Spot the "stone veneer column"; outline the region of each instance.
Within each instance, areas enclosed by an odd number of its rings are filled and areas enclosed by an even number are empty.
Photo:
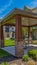
[[[22,36],[22,32],[21,21],[21,16],[18,15],[14,18],[16,18],[16,32],[15,37],[16,41],[15,46],[15,55],[18,57],[22,57],[23,53],[24,55],[23,45]]]
[[[3,30],[3,26],[0,26],[0,47],[4,47],[4,39]]]

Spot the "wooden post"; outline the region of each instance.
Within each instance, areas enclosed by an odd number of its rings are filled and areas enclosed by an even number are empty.
[[[28,25],[28,43],[29,45],[29,41],[30,33],[30,27]]]
[[[4,47],[4,39],[3,30],[3,26],[1,24],[0,29],[0,47]]]
[[[22,36],[22,31],[21,20],[21,16],[17,15],[16,18],[16,33],[15,37],[16,41],[15,46],[15,55],[18,57],[22,57],[22,56],[24,52],[23,47]]]
[[[30,26],[28,26],[28,44],[31,43],[32,39],[31,37]]]
[[[28,39],[30,36],[30,26],[28,26]]]

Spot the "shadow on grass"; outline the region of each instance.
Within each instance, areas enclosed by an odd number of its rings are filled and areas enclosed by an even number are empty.
[[[7,56],[0,58],[0,64],[4,62],[8,62],[13,61],[18,59],[18,58],[12,55],[11,56]]]

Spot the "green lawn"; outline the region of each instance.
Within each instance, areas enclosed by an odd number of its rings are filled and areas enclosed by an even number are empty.
[[[8,65],[8,63],[6,62],[2,62],[1,65]]]
[[[37,45],[37,40],[33,40],[35,41],[32,41],[32,43]]]
[[[15,40],[10,39],[6,40],[5,38],[4,42],[4,46],[14,46],[15,44]]]
[[[0,57],[3,57],[11,55],[12,54],[10,54],[2,49],[0,49]]]
[[[0,50],[0,58],[7,56],[8,56],[12,55],[7,52],[1,49]],[[6,62],[2,62],[0,65],[8,65],[8,63]]]

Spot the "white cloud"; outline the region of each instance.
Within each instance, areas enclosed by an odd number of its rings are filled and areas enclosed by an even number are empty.
[[[0,17],[1,20],[3,18],[1,17]]]
[[[2,12],[6,10],[10,5],[11,7],[11,5],[13,1],[14,0],[10,0],[7,6],[6,4],[1,10],[0,8],[0,14],[2,14]]]
[[[30,3],[31,7],[37,7],[37,0],[34,0]]]

